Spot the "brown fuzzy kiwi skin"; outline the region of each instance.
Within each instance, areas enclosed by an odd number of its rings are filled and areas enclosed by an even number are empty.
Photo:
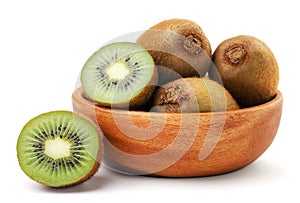
[[[226,89],[218,83],[207,78],[200,78],[194,77],[192,78],[183,78],[170,82],[159,88],[156,92],[154,96],[154,103],[152,111],[164,112],[171,113],[186,113],[207,112],[211,112],[231,110],[236,110],[240,108],[234,99]]]
[[[159,79],[159,85],[162,85],[173,80],[183,77],[205,76],[208,70],[211,60],[212,52],[210,43],[200,26],[192,21],[184,19],[170,19],[161,22],[153,26],[146,31],[137,39],[137,43],[141,45],[149,51],[153,58],[155,63],[159,67],[164,67],[158,69]]]
[[[138,110],[145,108],[144,107],[144,106],[150,99],[157,86],[158,76],[157,70],[155,66],[154,69],[153,75],[151,79],[148,83],[143,89],[137,96],[130,99],[130,101],[122,103],[115,104],[96,102],[98,101],[94,101],[95,104],[104,107],[121,109]]]
[[[276,95],[279,78],[279,70],[277,62],[274,55],[264,42],[254,37],[246,35],[240,35],[224,41],[218,46],[213,55],[214,66],[211,66],[208,74],[210,78],[223,84],[237,101],[240,107],[244,108],[262,104],[272,99]]]

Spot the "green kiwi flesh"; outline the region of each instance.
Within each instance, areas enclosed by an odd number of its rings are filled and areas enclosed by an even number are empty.
[[[54,111],[42,114],[30,120],[23,128],[19,136],[17,143],[17,155],[20,166],[24,173],[32,179],[42,184],[52,187],[66,187],[80,183],[88,179],[96,172],[100,165],[100,141],[98,133],[95,127],[88,121],[71,112],[65,111]]]
[[[149,99],[155,89],[155,85],[157,84],[157,74],[155,65],[151,55],[142,46],[135,43],[127,42],[116,42],[107,45],[101,48],[92,55],[85,64],[81,73],[81,83],[86,95],[100,105],[105,107],[128,108],[134,108],[145,104]]]
[[[214,80],[224,84],[225,87],[230,91],[232,95],[237,101],[242,108],[254,106],[262,104],[272,99],[276,95],[279,78],[279,71],[277,62],[274,55],[264,42],[254,37],[245,35],[241,35],[226,40],[221,43],[214,52],[213,57],[214,66],[211,66],[209,72],[209,77]]]
[[[239,107],[235,100],[227,90],[222,86],[216,82],[211,80],[207,78],[199,78],[195,77],[191,78],[182,78],[168,83],[159,88],[156,92],[154,96],[154,106],[151,111],[174,113],[187,112],[191,113],[196,112],[213,112],[239,109]]]
[[[184,19],[171,19],[160,22],[151,27],[139,36],[137,42],[147,49],[152,56],[158,68],[159,81],[158,84],[162,85],[166,83],[182,77],[205,76],[208,70],[211,60],[212,52],[210,43],[200,26],[192,21]]]

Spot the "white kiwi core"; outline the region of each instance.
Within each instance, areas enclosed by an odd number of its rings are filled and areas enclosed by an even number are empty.
[[[130,72],[130,71],[126,64],[125,64],[121,62],[118,62],[114,63],[106,69],[106,73],[108,74],[110,80],[119,80],[117,81],[124,79]]]
[[[70,156],[70,153],[71,143],[68,142],[59,138],[54,138],[56,139],[53,139],[45,141],[45,149],[44,153],[48,156],[54,159],[59,159],[61,158]]]

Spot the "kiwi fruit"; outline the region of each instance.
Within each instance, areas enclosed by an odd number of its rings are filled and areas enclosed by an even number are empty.
[[[29,121],[23,128],[19,136],[17,143],[17,155],[20,166],[24,173],[32,179],[42,184],[52,187],[65,187],[78,184],[90,178],[98,169],[100,165],[100,155],[101,147],[99,135],[95,127],[88,121],[69,111],[52,111],[37,116]]]
[[[161,22],[151,27],[138,37],[137,42],[149,51],[153,58],[158,68],[159,81],[158,84],[162,85],[166,83],[182,77],[205,76],[208,70],[211,60],[212,52],[209,40],[207,38],[199,25],[192,21],[184,19],[170,19]]]
[[[277,62],[273,54],[264,42],[254,37],[245,35],[241,35],[225,40],[218,46],[213,55],[213,59],[214,65],[210,67],[209,74],[210,78],[224,84],[224,85],[230,92],[237,101],[241,107],[249,107],[262,104],[272,99],[276,95],[279,78],[279,71]]]
[[[147,102],[156,88],[157,80],[157,73],[155,65],[151,55],[141,45],[130,42],[114,42],[101,48],[92,55],[85,64],[81,73],[81,83],[84,90],[85,94],[97,104],[104,107],[127,108],[133,109],[143,105]]]
[[[191,78],[181,78],[174,81],[168,83],[159,88],[155,93],[154,98],[154,106],[151,111],[174,113],[187,112],[214,112],[219,111],[234,110],[239,109],[239,107],[235,100],[227,90],[222,86],[218,83],[207,78],[200,78],[195,77]]]

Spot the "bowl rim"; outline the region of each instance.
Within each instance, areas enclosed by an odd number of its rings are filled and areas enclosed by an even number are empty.
[[[81,97],[78,99],[84,100],[84,102],[90,105],[92,105],[96,108],[102,111],[109,113],[114,112],[112,113],[123,114],[129,114],[146,115],[144,116],[151,114],[151,116],[160,115],[204,115],[202,116],[216,115],[220,114],[221,115],[225,113],[227,114],[236,113],[248,112],[257,111],[261,109],[268,108],[270,108],[277,105],[283,101],[283,96],[281,92],[282,91],[277,90],[276,95],[270,100],[262,104],[255,106],[249,107],[233,110],[222,111],[208,112],[194,112],[186,113],[188,112],[178,113],[173,113],[157,112],[149,111],[135,110],[113,109],[107,107],[103,107],[98,105],[92,101],[88,99],[86,95],[84,95],[84,91],[82,87],[80,87],[74,91],[73,96],[73,100],[75,96],[76,97]]]

